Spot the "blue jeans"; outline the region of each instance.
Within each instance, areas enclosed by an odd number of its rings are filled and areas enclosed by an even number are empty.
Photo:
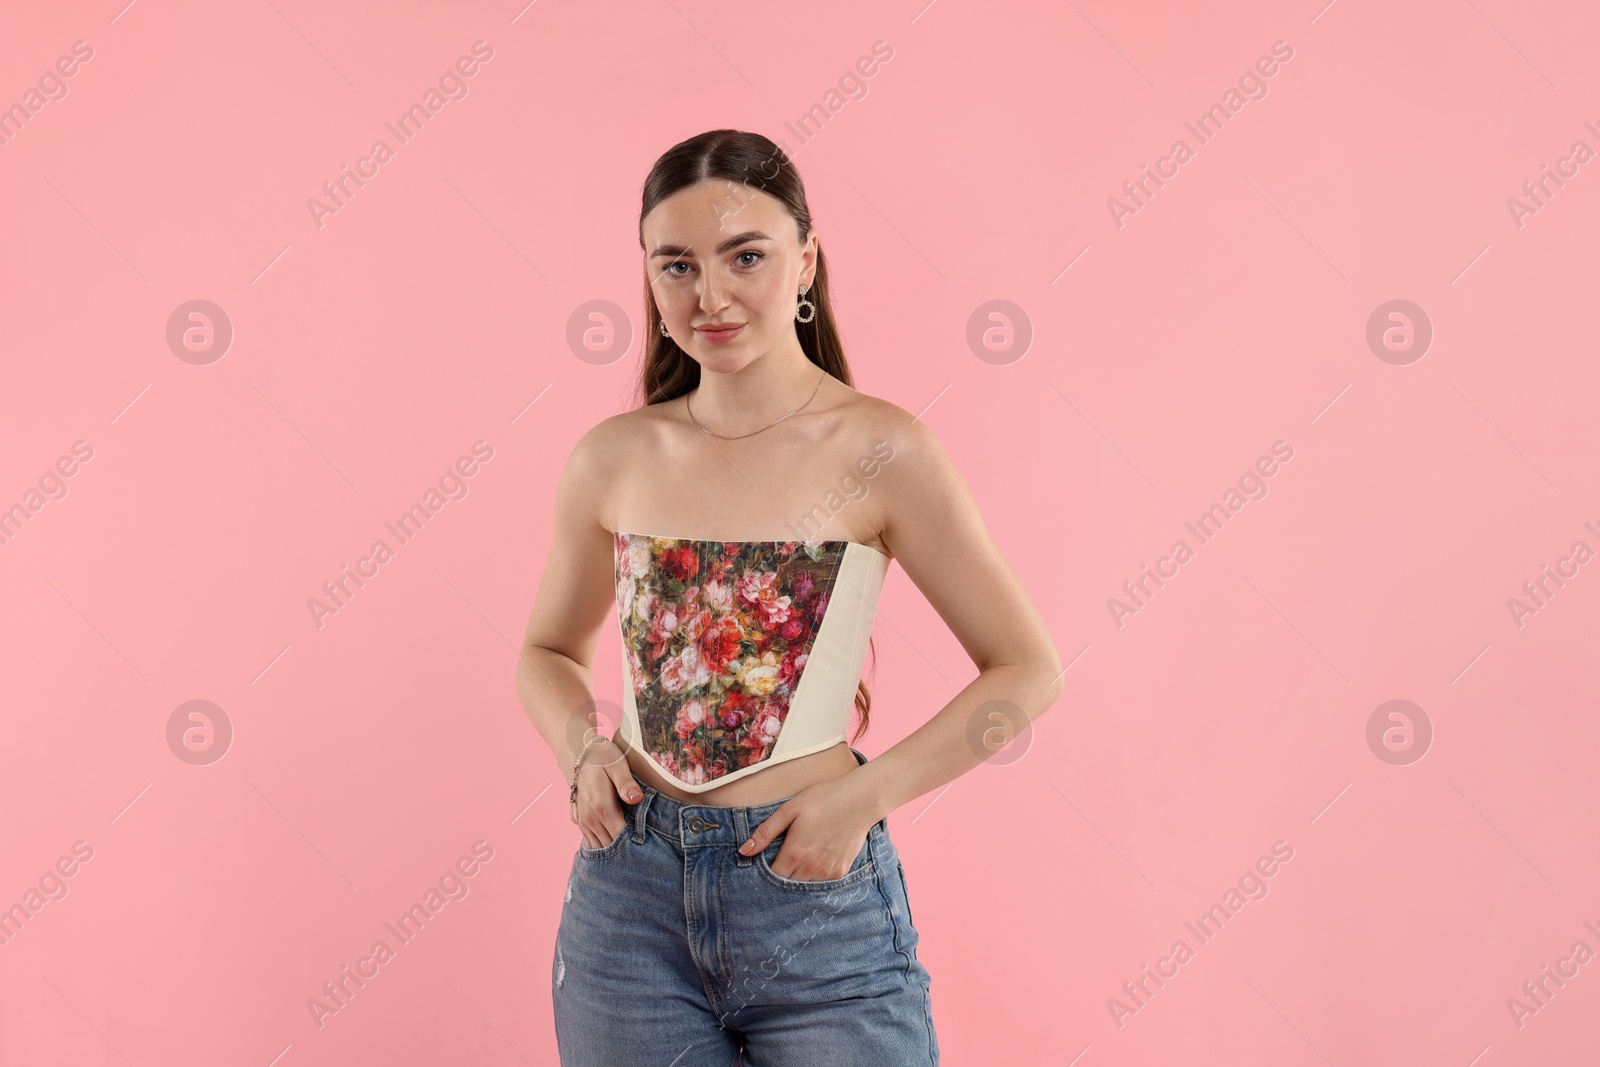
[[[829,881],[800,881],[778,876],[770,867],[786,836],[781,833],[761,855],[743,856],[737,846],[788,798],[756,806],[686,805],[641,782],[642,800],[622,806],[629,823],[610,844],[595,850],[580,844],[569,879],[551,970],[555,1028],[562,1067],[854,1067],[938,1066],[939,1055],[931,1014],[930,975],[915,956],[919,935],[913,925],[903,871],[884,819],[874,824],[847,874]]]

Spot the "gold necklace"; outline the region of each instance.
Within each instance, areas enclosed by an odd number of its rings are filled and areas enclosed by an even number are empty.
[[[689,418],[704,434],[726,440],[733,440],[751,436],[774,426],[802,410],[814,399],[820,389],[821,382],[827,373],[825,367],[811,395],[805,403],[779,419],[757,430],[743,435],[727,436],[713,433],[707,429],[694,418],[687,393],[684,396],[686,409]]]

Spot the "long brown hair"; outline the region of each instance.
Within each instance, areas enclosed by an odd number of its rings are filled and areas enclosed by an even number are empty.
[[[728,180],[768,194],[779,200],[797,224],[797,243],[803,243],[811,228],[812,218],[802,181],[791,160],[773,141],[758,133],[727,129],[707,131],[674,145],[658,158],[644,181],[640,217],[640,247],[644,250],[643,220],[662,201],[677,192],[705,180]],[[644,354],[634,396],[635,408],[677,399],[699,385],[700,365],[660,330],[661,319],[653,297],[647,264],[644,279]],[[816,308],[810,322],[794,321],[797,338],[808,360],[842,382],[854,387],[831,305],[826,258],[819,241],[816,252],[814,279],[805,296]],[[871,694],[864,681],[859,682],[854,705],[860,722],[853,740],[859,740],[868,728]],[[868,641],[875,669],[875,646]]]

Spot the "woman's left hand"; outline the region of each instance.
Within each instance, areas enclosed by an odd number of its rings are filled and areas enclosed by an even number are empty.
[[[825,881],[843,877],[849,871],[877,817],[864,809],[863,798],[847,776],[808,786],[788,800],[754,829],[740,851],[749,857],[763,852],[780,833],[785,834],[785,841],[769,866],[780,877],[804,881]]]

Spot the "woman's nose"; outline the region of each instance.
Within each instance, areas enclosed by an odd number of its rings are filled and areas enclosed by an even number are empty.
[[[726,305],[725,290],[721,284],[708,278],[703,278],[700,284],[700,306],[704,311],[713,312]]]

